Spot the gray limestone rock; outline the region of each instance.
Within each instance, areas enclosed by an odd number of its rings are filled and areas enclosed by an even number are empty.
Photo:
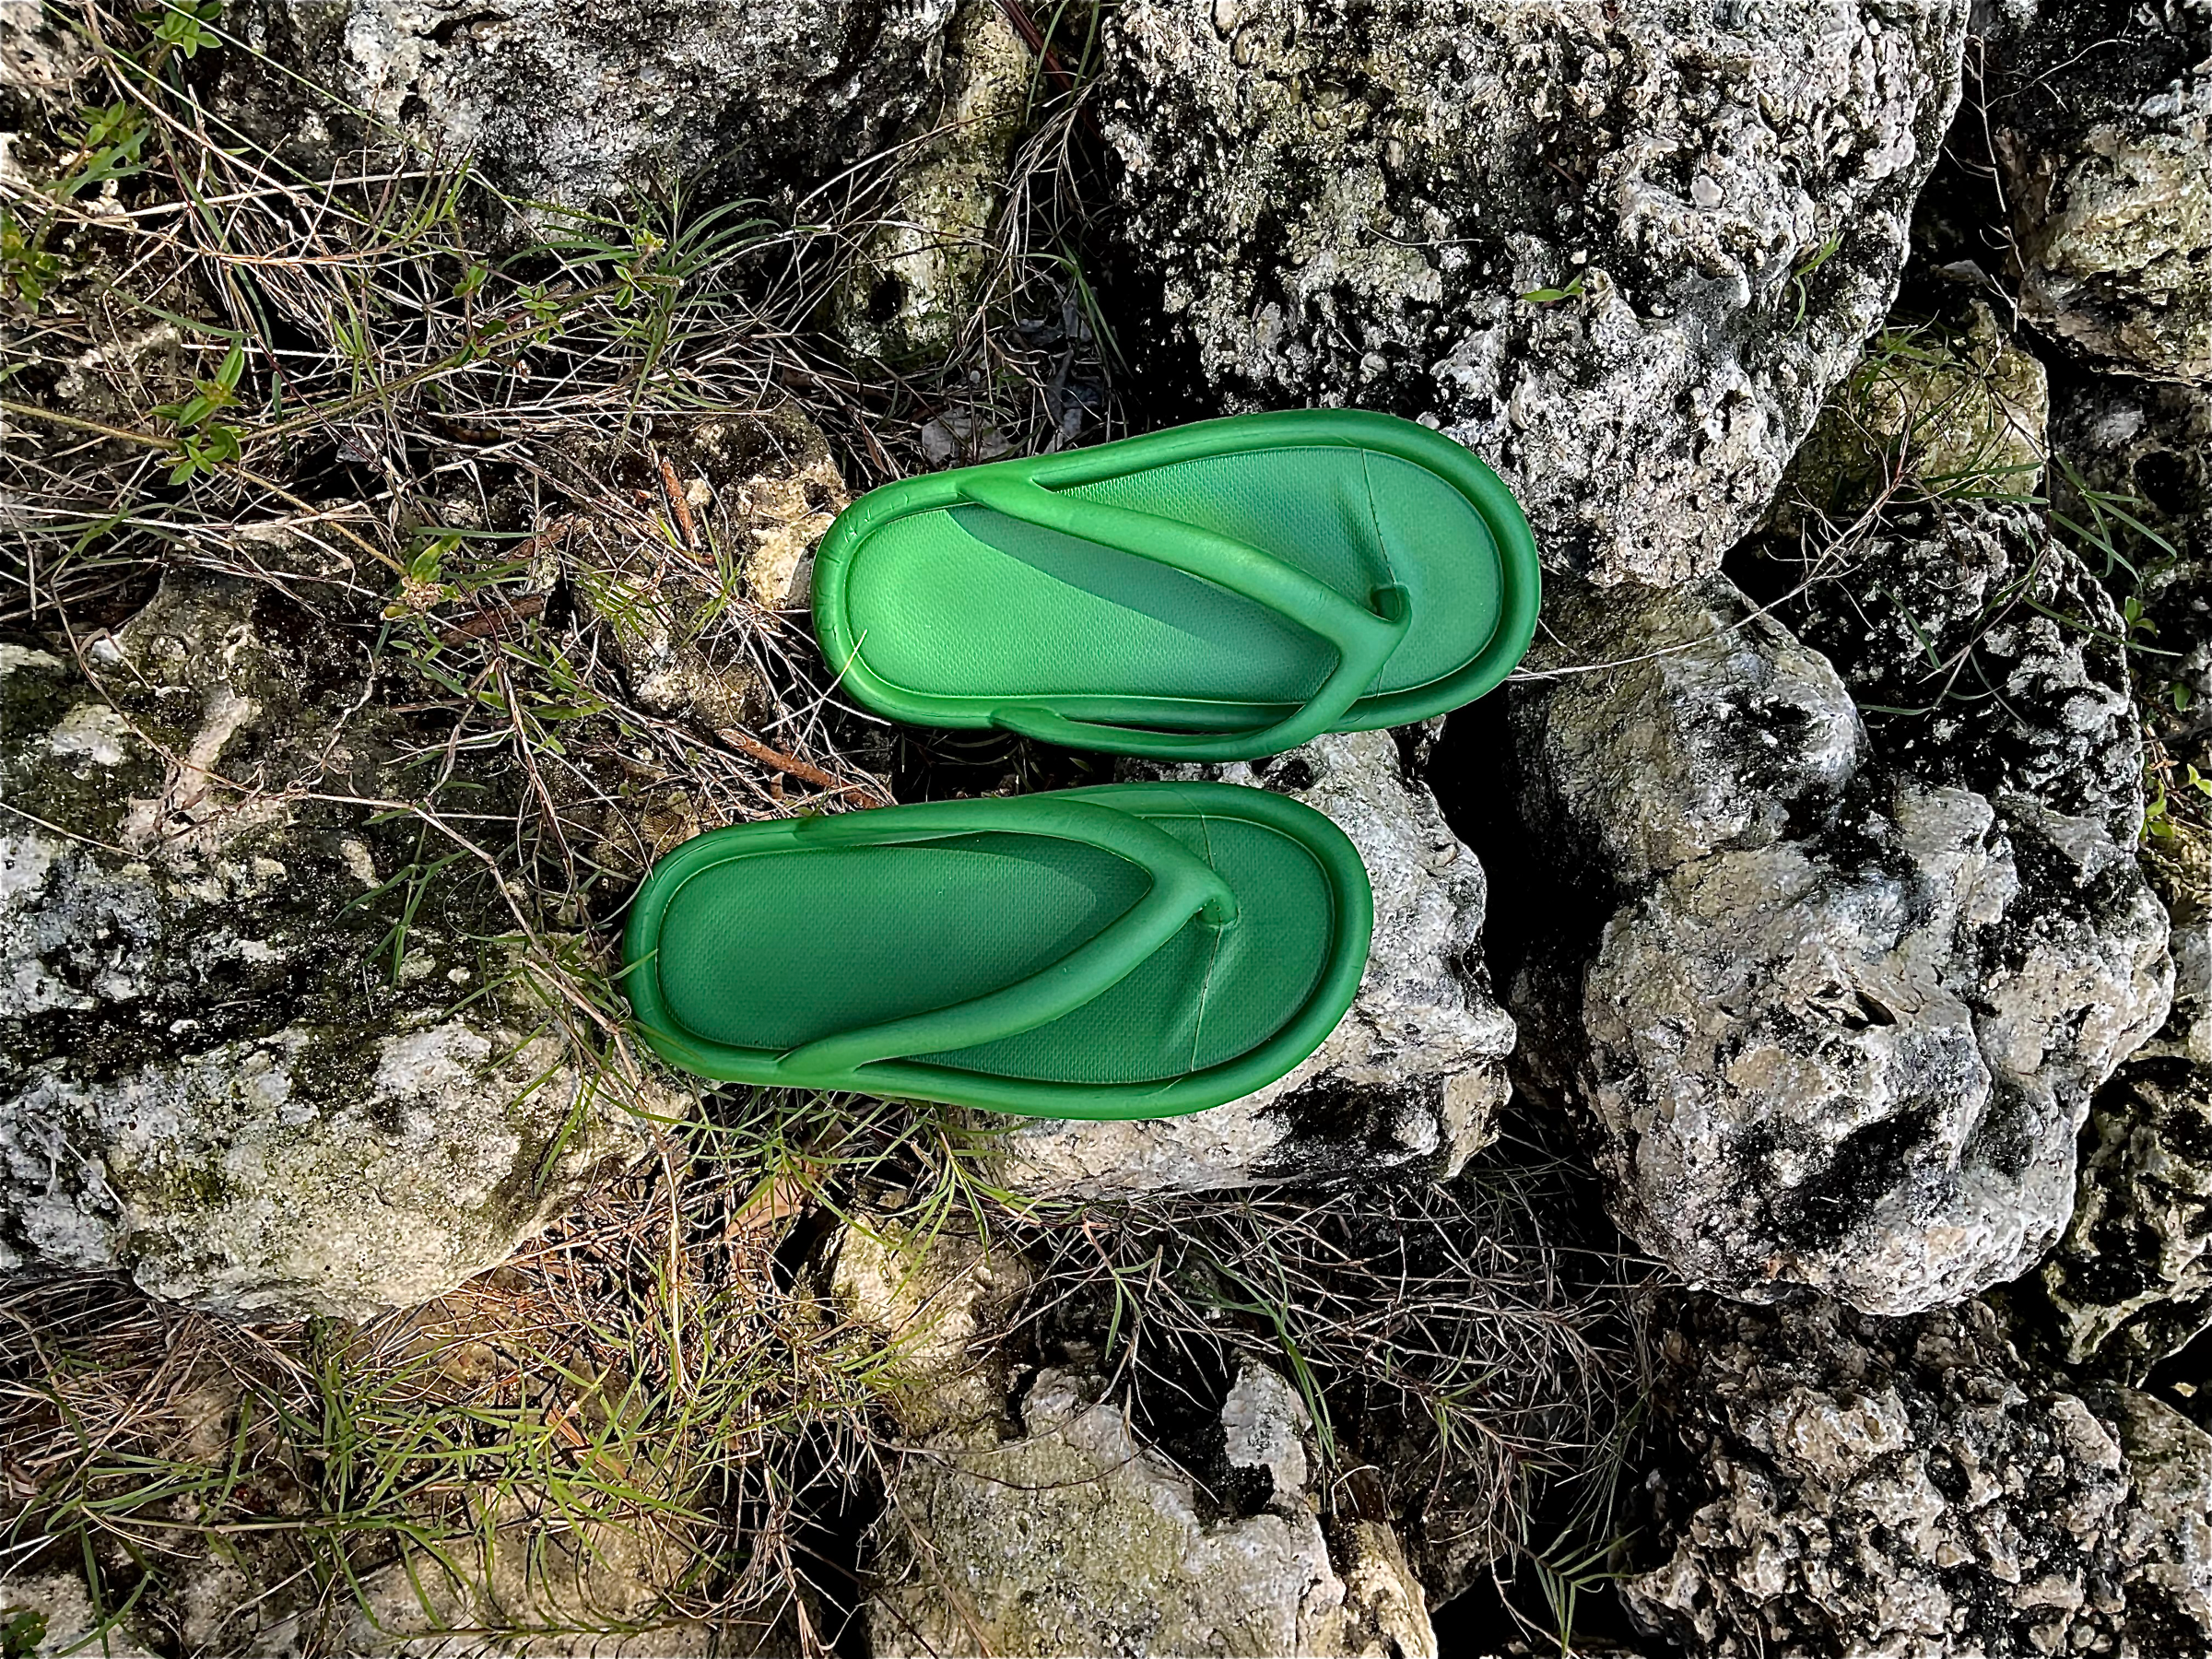
[[[0,669],[0,795],[15,809],[0,830],[0,1266],[124,1269],[152,1293],[243,1314],[356,1316],[428,1300],[501,1259],[595,1175],[637,1155],[642,1141],[597,1074],[578,1065],[507,948],[485,942],[515,930],[504,901],[467,858],[430,870],[441,852],[373,811],[398,731],[373,707],[355,649],[270,587],[180,571],[122,629],[87,641],[87,676],[47,652],[7,647]],[[666,1112],[682,1104],[641,1079],[635,1085]],[[394,928],[409,889],[417,895],[412,926]]]
[[[1977,297],[1947,322],[1886,329],[1871,342],[1863,359],[1835,389],[1794,458],[1771,521],[1793,535],[1816,513],[1836,524],[1849,524],[1878,499],[2030,494],[2037,487],[2048,452],[2048,384],[2044,365],[2005,331],[1989,304]]]
[[[2212,383],[2212,10],[2197,0],[2046,0],[2028,25],[2001,38],[1990,72],[1994,150],[2012,208],[2021,276],[2021,312],[2035,326],[2097,367],[2200,384]]]
[[[2144,814],[2143,743],[2133,700],[2122,612],[2077,555],[2055,537],[2041,509],[1990,500],[1938,501],[1891,511],[1864,536],[1853,540],[1841,568],[1782,606],[1781,614],[1806,644],[1824,653],[1866,715],[1873,752],[1923,783],[1964,787],[1992,797],[2021,794],[2061,812],[2100,819],[2122,843],[2140,834]]]
[[[2055,1350],[2065,1361],[2139,1382],[2153,1366],[2212,1325],[2212,1066],[2180,1057],[2135,1059],[2097,1098],[2089,1121],[2091,1145],[2082,1161],[2077,1206],[2059,1247],[2040,1270],[2035,1286],[2056,1328]]]
[[[1015,1384],[1010,1363],[993,1343],[1003,1336],[1036,1275],[1019,1256],[951,1228],[923,1234],[887,1218],[859,1217],[841,1232],[830,1283],[840,1314],[884,1342],[889,1373],[885,1400],[902,1434],[916,1439],[931,1436],[994,1440]]]
[[[2170,911],[2176,990],[2169,1022],[2097,1097],[2090,1118],[2076,1212],[2060,1246],[2018,1299],[2055,1356],[2071,1364],[2133,1382],[2212,1324],[2212,847],[2179,777],[2168,788],[2184,800],[2147,843],[2143,859]],[[2168,547],[2107,520],[2119,552],[2140,572],[2133,582],[2157,649],[2175,655],[2143,659],[2149,678],[2170,677],[2188,703],[2177,709],[2171,687],[2147,712],[2170,763],[2212,771],[2212,394],[2188,385],[2105,376],[2065,382],[2053,405],[2053,446],[2075,471],[2057,482],[2058,508],[2080,523],[2095,522],[2090,489],[2113,495]]]
[[[1107,27],[1107,134],[1120,158],[1128,257],[1161,280],[1166,316],[1223,396],[1250,407],[1304,401],[1386,408],[1435,422],[1498,466],[1526,507],[1547,557],[1602,581],[1670,582],[1710,570],[1761,513],[1824,400],[1888,307],[1907,245],[1908,218],[1956,106],[1967,6],[1950,1],[1794,0],[1770,5],[1606,6],[1567,0],[1399,0],[1362,9],[1304,0],[1128,0]]]
[[[1784,1310],[1754,1312],[1715,1301],[1697,1304],[1666,1346],[1674,1374],[1658,1394],[1663,1438],[1677,1447],[1682,1466],[1650,1488],[1668,1559],[1624,1586],[1633,1614],[1701,1659],[1783,1653],[1817,1659],[1878,1653],[1907,1659],[2088,1652],[2154,1657],[2202,1652],[2211,1640],[2204,1512],[2212,1439],[2160,1403],[2138,1394],[2083,1398],[2035,1379],[2006,1344],[1989,1310],[1977,1302],[1906,1320],[1876,1320],[1821,1299]]]
[[[1909,1313],[2018,1276],[2052,1243],[2073,1206],[2075,1140],[2093,1091],[2168,1014],[2167,920],[2128,852],[2096,820],[2061,816],[2029,798],[1927,786],[1876,765],[1852,700],[1830,665],[1716,579],[1632,601],[1594,591],[1561,596],[1539,674],[1512,708],[1525,826],[1568,890],[1508,987],[1529,1036],[1524,1078],[1581,1116],[1622,1228],[1697,1285],[1759,1301],[1814,1288],[1876,1312]]]
[[[1524,813],[1565,835],[1576,862],[1593,865],[1624,889],[1718,851],[1764,849],[1785,838],[1804,838],[1831,824],[1866,741],[1861,717],[1831,666],[1768,616],[1755,611],[1725,579],[1713,578],[1659,595],[1613,596],[1571,586],[1552,590],[1546,621],[1563,649],[1539,645],[1529,665],[1552,679],[1514,694],[1515,727],[1529,734],[1541,724],[1541,742],[1523,744]]]
[[[906,159],[882,223],[869,235],[833,301],[840,330],[858,352],[894,359],[944,357],[981,303],[998,257],[988,234],[997,211],[1013,149],[1030,115],[1037,71],[1030,53],[998,6],[971,4],[947,30],[942,100],[927,133]]]
[[[1488,887],[1481,865],[1450,829],[1427,787],[1407,776],[1397,746],[1387,733],[1333,735],[1273,760],[1204,770],[1204,776],[1276,790],[1329,815],[1359,848],[1375,892],[1376,924],[1366,973],[1353,1007],[1315,1053],[1280,1081],[1242,1099],[1190,1117],[1129,1124],[1026,1120],[1007,1136],[1004,1180],[1018,1192],[1094,1197],[1229,1187],[1260,1181],[1404,1171],[1451,1175],[1490,1136],[1492,1116],[1507,1093],[1504,1062],[1514,1044],[1514,1025],[1493,998],[1480,945]]]
[[[1318,1461],[1308,1448],[1312,1429],[1297,1393],[1275,1371],[1249,1368],[1237,1378],[1220,1414],[1222,1472],[1241,1471],[1256,1500],[1231,1505],[1142,1439],[1089,1381],[1060,1370],[1039,1371],[1019,1398],[1020,1434],[937,1441],[911,1451],[894,1476],[879,1535],[867,1621],[874,1653],[888,1655],[1092,1655],[1103,1653],[1433,1656],[1438,1650],[1421,1594],[1386,1526],[1357,1523],[1331,1537],[1316,1517]]]
[[[2128,1601],[2126,1644],[2147,1659],[2203,1650],[2212,1639],[2212,1436],[2149,1394],[2112,1388],[2091,1395],[2096,1409],[2114,1424],[2135,1484],[2121,1547]]]
[[[230,53],[220,96],[230,114],[312,159],[328,159],[363,135],[330,130],[328,110],[300,99],[287,72],[307,76],[369,116],[368,134],[399,132],[430,151],[470,158],[495,184],[518,196],[575,207],[679,179],[724,195],[762,196],[777,186],[821,180],[878,149],[927,103],[952,0],[596,0],[587,6],[544,0],[248,0],[230,7],[224,23],[267,60]]]

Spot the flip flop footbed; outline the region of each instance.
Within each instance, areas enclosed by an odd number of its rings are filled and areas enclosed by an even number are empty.
[[[1043,703],[1072,718],[1145,723],[1163,730],[1227,732],[1262,727],[1314,695],[1339,659],[1331,642],[1265,605],[1172,566],[958,499],[958,474],[899,484],[826,546],[817,581],[817,628],[857,697],[897,717],[950,725],[984,725],[1007,704]],[[1126,458],[1126,470],[1061,483],[1047,464],[1030,475],[1065,499],[1149,514],[1256,547],[1358,603],[1394,586],[1410,615],[1404,635],[1338,727],[1389,724],[1455,706],[1510,671],[1534,626],[1535,556],[1517,510],[1478,460],[1448,441],[1406,423],[1321,410],[1324,422],[1266,416],[1258,429],[1233,419],[1081,453],[1093,473]],[[1211,428],[1257,445],[1183,455]],[[1352,441],[1380,431],[1426,460]]]
[[[1025,801],[980,803],[1003,808],[1006,830],[898,844],[839,847],[794,845],[772,825],[745,826],[691,842],[678,886],[650,895],[654,925],[631,940],[633,994],[649,975],[640,1007],[650,1041],[677,1064],[744,1081],[775,1083],[778,1056],[840,1034],[966,1003],[1038,976],[1113,926],[1154,888],[1154,874],[1116,852],[1020,828]],[[1194,913],[1116,982],[1059,1018],[959,1048],[859,1068],[841,1087],[1069,1115],[1147,1115],[1232,1099],[1295,1065],[1335,1023],[1363,965],[1372,905],[1355,853],[1325,818],[1282,798],[1221,785],[1126,785],[1039,797],[1109,805],[1144,819],[1215,872],[1236,898],[1236,920],[1225,929]]]

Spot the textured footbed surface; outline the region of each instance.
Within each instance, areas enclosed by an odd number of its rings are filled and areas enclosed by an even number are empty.
[[[693,876],[670,900],[659,935],[659,976],[671,1015],[698,1038],[775,1053],[833,1034],[963,1002],[1029,978],[1105,929],[1149,890],[1148,873],[1109,852],[1050,836],[981,834],[912,845],[773,852],[737,857]],[[1241,905],[1236,925],[1218,932],[1194,920],[1107,993],[1072,1013],[1012,1039],[921,1058],[930,1065],[1004,1078],[1089,1084],[1157,1082],[1222,1064],[1258,1047],[1297,1015],[1321,979],[1333,947],[1329,880],[1311,851],[1277,830],[1230,817],[1147,817],[1222,874]]]
[[[1335,665],[1335,648],[1293,622],[1211,583],[1154,562],[969,505],[912,512],[884,524],[855,549],[846,584],[847,613],[865,666],[883,679],[917,694],[994,703],[1034,697],[1135,696],[1274,705],[1304,702]],[[1067,489],[1066,495],[1172,518],[1257,545],[1361,603],[1393,582],[1407,590],[1412,625],[1367,694],[1415,689],[1451,675],[1479,654],[1496,629],[1501,604],[1498,547],[1478,510],[1448,482],[1415,464],[1369,451],[1319,446],[1263,450],[1181,461]]]

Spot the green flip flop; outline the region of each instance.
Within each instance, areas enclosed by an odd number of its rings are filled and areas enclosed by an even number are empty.
[[[1279,1078],[1321,1044],[1351,1003],[1364,968],[1372,925],[1371,889],[1356,849],[1323,814],[1265,791],[1212,782],[1108,785],[1018,797],[933,803],[730,827],[700,835],[661,858],[637,895],[626,934],[626,984],[645,1041],[669,1063],[712,1079],[942,1101],[1030,1115],[1097,1119],[1159,1118],[1220,1104]]]
[[[998,727],[1069,747],[1194,761],[1241,759],[1283,751],[1323,733],[1405,724],[1458,707],[1498,685],[1519,661],[1534,634],[1539,567],[1525,517],[1497,475],[1460,444],[1407,420],[1363,411],[1303,410],[1222,418],[1056,455],[994,463],[903,480],[869,492],[837,519],[817,555],[812,602],[817,633],[830,664],[861,704],[905,723],[959,728]]]

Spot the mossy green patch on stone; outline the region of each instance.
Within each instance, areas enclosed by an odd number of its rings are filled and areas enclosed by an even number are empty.
[[[947,40],[946,96],[927,135],[916,147],[881,224],[866,242],[833,301],[838,326],[857,351],[892,360],[942,357],[982,300],[997,256],[987,237],[1006,187],[1009,159],[1031,108],[1032,57],[996,5],[966,4]]]
[[[1791,467],[1777,504],[1776,521],[1792,525],[1808,511],[1847,520],[1880,498],[2031,496],[2039,485],[2047,452],[2048,390],[2043,365],[2001,331],[1990,308],[1976,301],[1965,328],[1951,331],[1926,325],[1888,330],[1871,342],[1862,361],[1831,395]]]

